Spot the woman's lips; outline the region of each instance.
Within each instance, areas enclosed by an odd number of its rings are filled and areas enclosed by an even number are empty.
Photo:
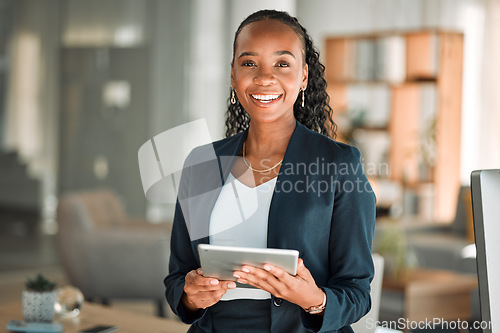
[[[284,95],[280,94],[250,94],[250,96],[253,102],[257,105],[261,107],[268,107],[272,106],[278,102],[282,97]]]

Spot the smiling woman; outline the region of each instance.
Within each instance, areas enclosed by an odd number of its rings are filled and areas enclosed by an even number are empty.
[[[166,296],[173,310],[183,321],[192,325],[189,332],[353,332],[349,325],[367,313],[370,307],[370,282],[373,277],[371,250],[375,217],[375,197],[360,164],[360,155],[357,149],[335,141],[335,126],[331,117],[323,66],[309,36],[296,19],[284,12],[264,10],[252,14],[242,22],[235,35],[231,68],[231,89],[226,122],[228,138],[194,149],[187,158],[180,185],[171,242],[170,274],[165,278]],[[261,248],[278,248],[298,250],[300,255],[296,276],[268,263],[261,268],[245,265],[233,272],[237,283],[251,285],[254,289],[203,275],[197,250],[200,243]],[[297,166],[313,165],[320,162],[326,165],[316,166],[321,171],[287,172]],[[338,172],[340,165],[349,165],[346,172]],[[207,151],[216,156],[207,159]],[[193,236],[205,232],[207,237]],[[316,190],[316,184],[321,184],[321,191]],[[222,178],[222,186],[216,185]]]

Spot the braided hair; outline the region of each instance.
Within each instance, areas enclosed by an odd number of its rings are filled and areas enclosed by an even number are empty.
[[[301,106],[302,100],[299,95],[294,104],[294,115],[297,120],[308,128],[332,138],[335,139],[337,127],[332,118],[332,110],[329,104],[330,99],[326,91],[326,81],[324,77],[325,66],[319,61],[319,53],[314,46],[311,38],[296,18],[283,11],[269,10],[261,10],[250,15],[241,23],[236,32],[233,43],[233,62],[237,38],[244,27],[252,23],[269,19],[278,21],[287,25],[295,31],[302,43],[305,54],[305,61],[308,66],[308,87],[306,91],[305,106]],[[228,108],[226,114],[226,137],[234,135],[247,129],[250,124],[250,117],[238,100],[233,104],[230,103],[231,96],[228,99]]]

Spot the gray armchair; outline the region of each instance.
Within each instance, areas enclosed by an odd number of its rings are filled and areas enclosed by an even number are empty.
[[[155,301],[158,307],[158,315],[165,316],[165,303],[163,279],[167,274],[170,251],[170,240],[171,224],[152,225],[146,221],[132,220],[127,217],[123,208],[116,195],[112,191],[103,189],[64,195],[60,200],[57,213],[59,229],[57,238],[61,260],[70,283],[81,289],[87,300],[98,299],[107,304],[110,299],[149,299]]]

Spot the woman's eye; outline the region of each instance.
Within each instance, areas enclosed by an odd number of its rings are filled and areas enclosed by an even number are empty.
[[[289,67],[289,64],[285,62],[281,62],[277,64],[277,67]]]
[[[248,67],[252,67],[255,66],[255,63],[254,63],[250,61],[246,61],[242,63],[242,66]]]

